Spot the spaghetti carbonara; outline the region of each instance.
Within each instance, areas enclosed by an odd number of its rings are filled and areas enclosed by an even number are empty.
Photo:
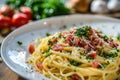
[[[42,74],[49,78],[53,80],[114,80],[120,76],[120,45],[119,41],[115,38],[108,36],[97,30],[96,30],[89,26],[84,26],[80,28],[73,28],[67,31],[60,32],[56,33],[44,38],[35,40],[35,45],[34,43],[35,49],[31,56],[29,57],[28,62],[28,63],[32,65],[33,68]]]

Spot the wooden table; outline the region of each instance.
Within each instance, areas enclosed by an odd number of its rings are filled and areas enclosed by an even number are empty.
[[[19,76],[8,68],[2,61],[0,64],[0,80],[26,80],[24,79],[23,78]]]

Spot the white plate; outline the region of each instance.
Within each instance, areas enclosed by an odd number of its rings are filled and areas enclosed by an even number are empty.
[[[120,20],[115,19],[101,16],[85,15],[71,15],[67,16],[55,17],[52,18],[40,20],[41,21],[32,22],[14,31],[5,38],[2,44],[1,49],[1,55],[3,60],[9,68],[21,76],[27,79],[36,80],[49,80],[42,75],[36,72],[32,71],[30,67],[25,63],[26,60],[29,55],[28,51],[27,51],[29,43],[33,43],[34,40],[39,37],[44,37],[48,31],[48,33],[53,33],[57,31],[60,31],[66,29],[62,26],[66,25],[68,29],[69,28],[75,26],[79,27],[83,25],[90,25],[106,33],[106,34],[110,34],[114,36],[116,36],[120,31]],[[17,43],[17,41],[20,41],[24,44],[21,46],[20,47]]]

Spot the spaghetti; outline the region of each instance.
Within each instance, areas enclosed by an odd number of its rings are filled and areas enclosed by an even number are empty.
[[[41,39],[37,39],[35,42],[35,50],[28,60],[28,63],[32,65],[32,67],[42,74],[49,78],[53,80],[114,80],[120,76],[120,48],[119,43],[116,38],[110,37],[97,30],[96,30],[89,26],[84,26],[80,28],[73,28],[67,31],[59,32],[57,33]]]

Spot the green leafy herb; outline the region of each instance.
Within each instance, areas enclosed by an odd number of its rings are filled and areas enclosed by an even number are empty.
[[[61,35],[60,33],[58,37],[59,38],[64,38],[65,40],[66,37]]]
[[[44,52],[48,53],[51,49],[51,47],[50,47]]]
[[[66,29],[67,27],[68,26],[64,25],[63,28]]]
[[[106,66],[110,64],[108,60],[107,63],[103,63],[102,66],[105,67],[103,68],[108,67]]]
[[[50,33],[46,33],[46,36],[50,36],[51,34]]]
[[[58,38],[61,38],[63,36],[60,34],[59,33]]]
[[[48,45],[50,45],[51,41],[52,40],[48,40]]]
[[[6,3],[14,8],[20,10],[18,9],[22,6],[27,6],[31,8],[33,15],[33,20],[36,20],[44,18],[53,16],[62,15],[69,14],[70,12],[70,11],[65,5],[63,0],[7,0]]]
[[[21,41],[17,41],[17,42],[20,47],[23,43]]]
[[[113,58],[118,56],[118,54],[116,52],[114,53],[111,52],[107,54],[105,53],[103,53],[102,56],[106,58]]]
[[[102,37],[104,41],[107,41],[109,38],[105,35]]]
[[[76,66],[78,66],[82,64],[82,63],[72,60],[70,60],[70,64]]]
[[[75,34],[75,35],[80,37],[85,36],[87,37],[89,34],[91,27],[89,26],[84,26],[81,28],[77,29],[76,33]]]

